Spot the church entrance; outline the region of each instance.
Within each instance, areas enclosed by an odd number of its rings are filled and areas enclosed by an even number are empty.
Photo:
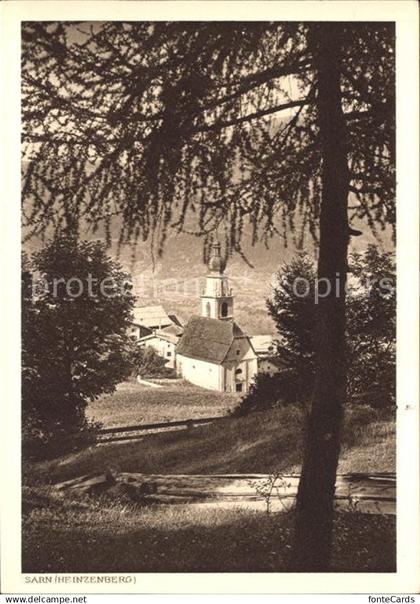
[[[243,376],[243,372],[241,368],[237,368],[235,372],[235,389],[237,393],[240,393],[245,391],[244,385],[245,385]]]

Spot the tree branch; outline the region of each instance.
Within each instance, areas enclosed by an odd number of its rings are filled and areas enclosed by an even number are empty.
[[[233,126],[269,115],[278,112],[297,107],[302,107],[310,103],[309,96],[305,99],[300,101],[294,101],[277,105],[245,116],[227,121],[222,121],[211,124],[198,127],[193,129],[191,133],[195,134],[201,132],[220,130],[230,126]]]
[[[273,79],[290,75],[310,66],[308,59],[299,63],[299,62],[292,65],[284,66],[277,66],[257,74],[253,74],[244,79],[241,83],[241,86],[233,93],[219,99],[215,99],[203,108],[206,109],[210,109],[231,101],[248,92],[264,84]]]
[[[359,119],[370,118],[375,119],[382,118],[383,122],[387,118],[394,116],[394,108],[387,103],[382,103],[380,104],[376,104],[372,109],[360,111],[351,111],[343,114],[346,120],[351,121]]]
[[[379,195],[382,192],[377,188],[373,188],[362,186],[364,187],[357,188],[353,186],[350,185],[348,190],[356,195],[371,194]]]

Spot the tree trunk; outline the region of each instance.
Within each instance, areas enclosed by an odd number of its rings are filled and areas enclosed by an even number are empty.
[[[345,291],[347,268],[348,227],[347,204],[349,181],[346,148],[346,131],[341,102],[340,77],[340,41],[342,26],[332,23],[310,25],[309,40],[318,79],[318,122],[322,153],[322,194],[320,224],[320,238],[318,268],[319,295],[315,333],[315,358],[316,372],[314,394],[308,421],[302,472],[297,495],[295,541],[292,557],[292,570],[311,572],[328,570],[330,561],[333,523],[333,506],[336,476],[340,446],[340,432],[346,393],[345,320]],[[325,295],[328,286],[332,290]]]

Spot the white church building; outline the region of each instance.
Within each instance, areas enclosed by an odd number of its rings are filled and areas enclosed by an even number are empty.
[[[201,299],[201,316],[192,316],[187,324],[177,346],[176,355],[177,372],[185,379],[200,386],[220,391],[242,393],[247,392],[258,370],[257,356],[249,338],[234,321],[234,300],[227,276],[223,272],[220,244],[216,241],[212,246],[209,269]]]

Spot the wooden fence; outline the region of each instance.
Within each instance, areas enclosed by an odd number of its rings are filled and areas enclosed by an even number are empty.
[[[113,497],[117,493],[143,505],[152,504],[189,504],[228,509],[242,508],[269,511],[286,512],[292,508],[295,502],[300,476],[296,474],[290,475],[238,474],[210,475],[149,475],[123,472],[112,476],[108,474],[82,476],[54,485],[57,490],[70,493],[106,494],[107,490],[112,489]],[[336,509],[341,511],[396,515],[396,476],[392,473],[377,473],[373,474],[356,473],[337,476],[334,503]]]
[[[133,425],[129,426],[105,428],[98,430],[98,443],[104,443],[127,440],[133,440],[141,438],[144,434],[159,431],[167,431],[179,429],[188,429],[198,425],[206,424],[223,419],[227,416],[216,416],[214,417],[198,418],[172,421]]]

